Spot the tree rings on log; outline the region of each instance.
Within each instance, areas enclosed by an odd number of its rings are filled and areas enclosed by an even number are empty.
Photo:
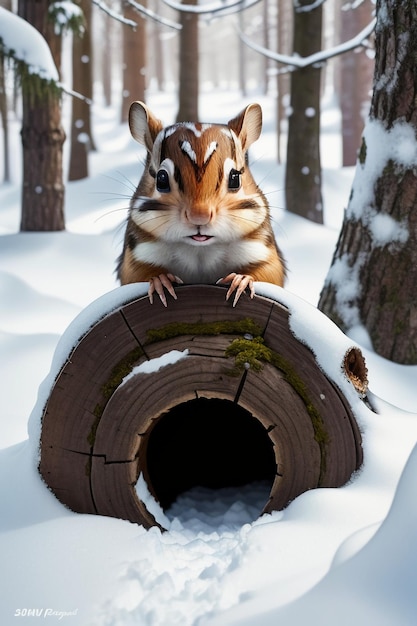
[[[261,513],[279,510],[308,489],[343,486],[363,461],[360,430],[344,393],[323,373],[310,349],[289,330],[289,309],[271,298],[242,296],[235,308],[225,301],[225,289],[217,286],[183,286],[177,289],[178,301],[170,301],[167,309],[159,301],[151,305],[147,297],[137,298],[102,317],[75,345],[56,379],[42,417],[40,474],[60,501],[76,512],[112,516],[148,526],[160,525],[139,496],[136,487],[139,477],[143,478],[151,495],[166,509],[181,492],[198,484],[207,487],[237,486],[259,480],[269,480],[270,494]],[[360,351],[354,347],[339,366],[360,392],[366,387],[366,367]]]

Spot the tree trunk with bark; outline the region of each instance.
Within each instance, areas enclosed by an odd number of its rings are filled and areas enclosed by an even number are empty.
[[[81,98],[73,97],[72,102],[71,131],[71,141],[69,171],[68,177],[70,181],[83,179],[89,176],[88,163],[88,155],[91,149],[94,149],[91,126],[90,106],[89,102]],[[93,82],[92,69],[93,65],[92,52],[92,6],[90,0],[78,0],[77,4],[81,7],[84,17],[84,34],[73,34],[72,60],[73,78],[73,90],[89,100],[93,98]]]
[[[123,80],[122,103],[121,121],[125,123],[128,119],[130,106],[133,101],[145,101],[146,79],[146,20],[128,4],[122,1],[123,16],[136,22],[138,27],[134,30],[129,26],[123,26]],[[146,7],[146,0],[140,3]]]
[[[2,123],[3,133],[3,152],[4,156],[3,177],[4,182],[10,182],[10,165],[9,142],[8,110],[8,105],[6,89],[5,70],[5,61],[0,52],[0,115]],[[0,0],[0,6],[8,10],[11,10],[11,0]]]
[[[8,109],[5,76],[5,66],[4,59],[0,53],[0,115],[2,123],[3,135],[3,155],[4,160],[3,171],[3,178],[4,182],[10,182],[10,164],[9,141]]]
[[[323,223],[323,212],[321,188],[320,133],[320,109],[321,67],[310,66],[305,68],[294,70],[291,76],[291,113],[289,119],[285,189],[287,210],[318,223]],[[311,0],[299,0],[294,6],[294,34],[293,51],[304,58],[321,50],[322,41],[322,3],[311,9]]]
[[[293,26],[293,14],[292,7],[289,0],[277,0],[277,10],[278,22],[277,26],[278,52],[289,55],[291,54],[291,33]],[[290,77],[289,73],[279,72],[277,76],[277,89],[278,93],[276,114],[277,112],[277,160],[281,164],[282,125],[283,121],[287,119],[288,99],[290,94]]]
[[[417,105],[417,67],[415,61],[417,54],[417,8],[414,2],[399,2],[395,0],[377,0],[376,57],[373,94],[370,116],[365,129],[349,203],[333,260],[320,299],[319,308],[347,332],[354,327],[365,327],[377,353],[393,361],[406,364],[417,364]]]
[[[198,108],[199,78],[199,52],[198,29],[198,15],[193,13],[180,12],[180,21],[182,28],[180,35],[179,70],[179,108],[177,116],[177,121],[197,121],[199,117]],[[196,0],[186,1],[190,4],[197,4]]]
[[[101,53],[101,72],[103,95],[104,103],[106,107],[110,107],[112,103],[112,90],[113,68],[113,60],[114,48],[113,44],[114,34],[114,20],[110,15],[103,14],[101,17],[101,31],[103,39],[107,41],[107,45],[102,46]]]
[[[356,49],[340,56],[340,104],[342,116],[343,166],[350,166],[355,165],[361,142],[365,119],[369,112],[374,64],[372,60],[364,49]],[[370,23],[375,5],[369,0],[364,0],[360,5],[343,12],[340,22],[340,41],[347,41],[353,37]]]
[[[33,74],[23,79],[22,86],[23,116],[21,133],[23,149],[23,180],[21,222],[20,227],[21,231],[55,231],[65,229],[64,208],[63,162],[62,157],[65,134],[61,122],[61,97],[57,88],[48,84]],[[41,32],[50,46],[56,65],[60,68],[61,38],[54,34],[53,24],[48,22],[49,0],[34,1],[28,0],[19,0],[18,9],[19,16],[25,19]]]

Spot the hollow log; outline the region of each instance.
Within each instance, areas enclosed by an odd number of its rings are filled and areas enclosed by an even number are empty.
[[[182,286],[177,289],[178,299],[165,309],[159,301],[151,305],[147,297],[135,298],[97,321],[74,346],[53,385],[42,418],[39,471],[46,483],[61,502],[76,512],[113,516],[149,527],[160,524],[139,497],[135,486],[141,474],[151,494],[165,510],[184,490],[199,485],[208,487],[237,486],[257,480],[269,480],[270,494],[261,513],[284,509],[294,498],[311,488],[343,486],[363,462],[360,430],[348,401],[338,386],[321,370],[310,348],[296,338],[289,328],[289,310],[276,300],[256,295],[253,300],[243,295],[235,309],[225,299],[225,288],[212,286]],[[360,350],[354,347],[340,365],[361,395],[366,385],[366,369]]]

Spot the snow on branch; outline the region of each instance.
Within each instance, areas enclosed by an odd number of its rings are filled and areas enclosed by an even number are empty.
[[[2,50],[4,55],[12,59],[18,63],[23,63],[29,73],[38,76],[42,79],[47,81],[51,81],[58,84],[59,76],[49,47],[46,41],[39,31],[26,21],[14,14],[10,11],[0,7],[0,50]]]
[[[201,5],[194,5],[178,3],[174,0],[163,0],[164,3],[171,8],[180,12],[200,14],[198,15],[217,13],[230,12],[237,12],[248,8],[257,4],[261,0],[217,0]]]
[[[347,52],[360,46],[365,46],[364,42],[372,33],[375,27],[376,21],[376,17],[364,29],[353,38],[343,43],[328,49],[313,54],[306,57],[276,53],[253,42],[248,38],[238,29],[239,35],[241,39],[247,46],[265,56],[277,62],[300,69],[324,62],[331,58]]]
[[[91,0],[93,5],[96,5],[98,8],[111,17],[116,20],[135,29],[137,25],[135,21],[125,18],[124,16],[107,6],[103,0]]]
[[[323,4],[327,0],[314,0],[311,4],[307,5],[300,5],[298,1],[299,0],[294,0],[294,8],[296,13],[310,12],[314,10]]]
[[[134,0],[126,0],[130,6],[131,6],[136,10],[147,17],[164,25],[177,30],[181,30],[182,28],[181,24],[172,21],[160,16],[154,12],[147,8],[143,6]]]

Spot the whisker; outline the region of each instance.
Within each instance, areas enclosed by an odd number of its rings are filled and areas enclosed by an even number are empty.
[[[156,231],[158,227],[163,226],[171,221],[171,217],[169,215],[166,219],[162,220],[161,221],[161,216],[153,216],[141,222],[141,226],[147,225],[147,231],[151,234]],[[148,227],[148,225],[153,221],[155,221],[158,220],[158,224],[153,229]]]
[[[110,211],[105,211],[107,212],[102,215],[98,216],[94,221],[95,224],[108,216],[113,214],[115,213],[127,211],[129,210],[128,207],[122,207],[120,208],[114,209]],[[121,222],[121,225],[124,226],[125,222],[123,222],[125,221]]]
[[[112,204],[115,200],[119,200],[124,202],[127,201],[125,200],[130,201],[130,196],[128,195],[121,195],[115,192],[90,192],[95,195],[99,195],[99,194],[107,196],[111,195],[113,197],[105,197],[101,198],[100,203],[108,203],[112,202]]]
[[[231,214],[230,217],[235,220],[238,221],[244,221],[247,223],[255,225],[257,227],[259,227],[263,224],[259,224],[257,221],[241,215],[235,215]],[[281,225],[280,221],[276,219],[273,215],[270,215],[270,220],[272,225],[276,226],[276,228],[283,232],[284,232]]]
[[[131,195],[135,192],[137,185],[130,180],[122,171],[116,170],[116,172],[123,180],[117,178],[108,174],[102,174],[102,177],[111,180],[111,181],[122,185],[128,189],[131,193]]]

